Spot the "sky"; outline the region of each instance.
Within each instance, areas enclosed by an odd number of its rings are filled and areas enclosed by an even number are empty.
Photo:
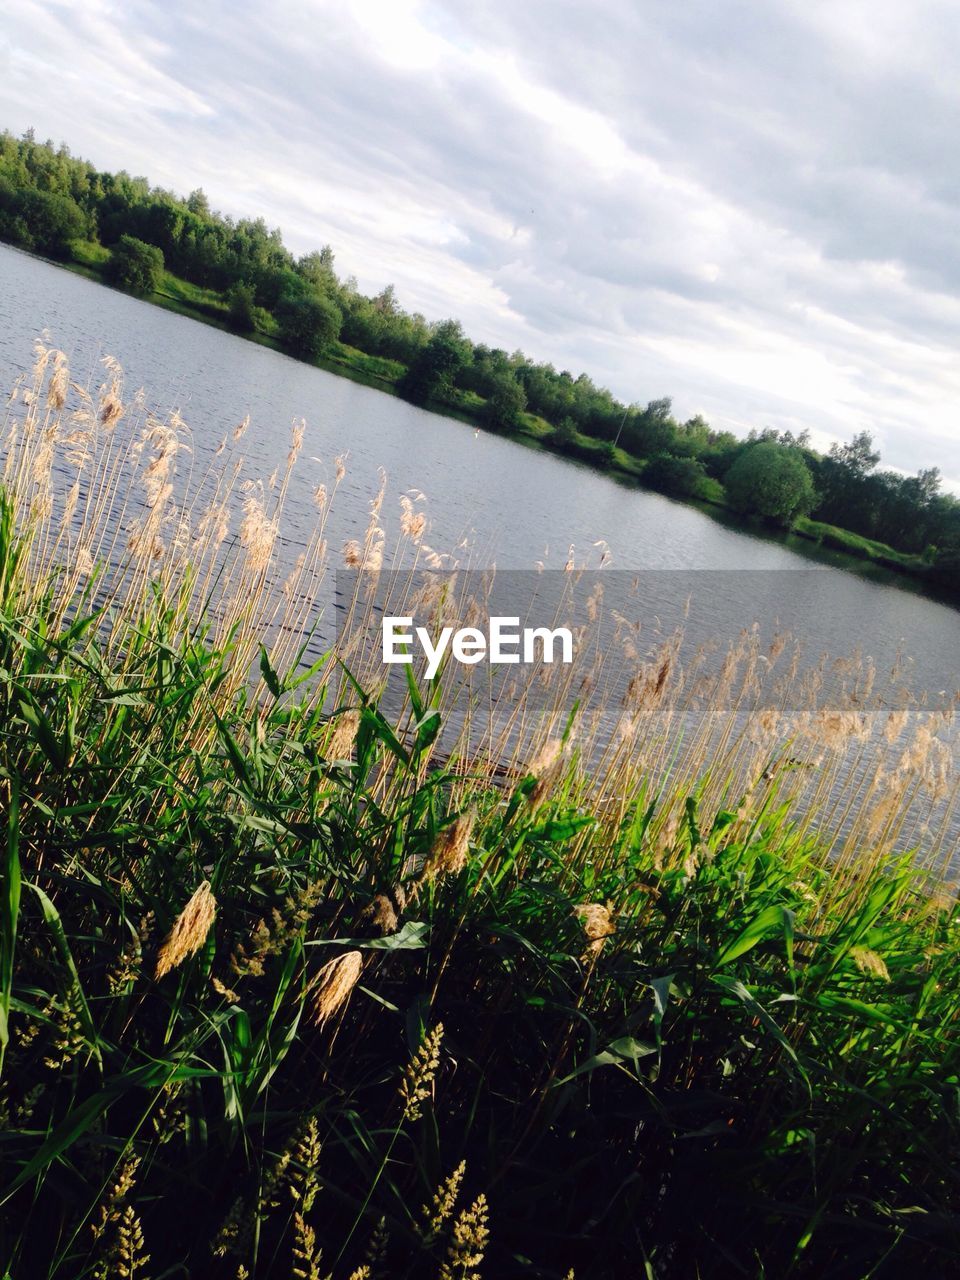
[[[237,216],[264,216],[296,253],[331,244],[340,275],[354,275],[365,292],[394,283],[400,303],[433,319],[459,317],[470,337],[589,375],[627,403],[671,396],[678,418],[700,413],[720,429],[809,429],[818,448],[869,429],[890,466],[907,472],[938,465],[949,488],[960,493],[960,75],[960,31],[955,0],[610,0],[339,0],[205,0],[204,5],[123,0],[8,0],[0,33],[0,127],[62,142],[103,169],[126,169],[183,194],[201,185],[216,209]]]

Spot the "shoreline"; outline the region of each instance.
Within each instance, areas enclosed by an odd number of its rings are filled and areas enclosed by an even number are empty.
[[[543,418],[524,412],[525,425],[514,430],[491,428],[470,405],[443,400],[429,400],[418,408],[484,431],[530,449],[545,451],[567,462],[606,475],[615,482],[696,509],[724,527],[764,541],[777,543],[813,562],[854,573],[869,580],[899,587],[959,610],[960,600],[956,591],[933,579],[923,561],[912,562],[891,548],[859,551],[855,545],[830,545],[827,538],[841,544],[856,536],[841,528],[802,518],[792,530],[779,530],[753,517],[743,517],[724,504],[664,493],[642,482],[643,465],[619,447],[609,465],[590,460],[589,453],[601,454],[603,443],[579,434],[568,450],[550,445],[551,427]],[[395,386],[399,377],[376,371],[378,363],[384,366],[396,363],[338,343],[339,352],[304,361],[286,351],[275,337],[258,329],[242,334],[216,313],[214,304],[203,304],[164,289],[142,295],[130,294],[104,280],[102,265],[89,256],[60,261],[3,241],[3,247],[77,274],[91,282],[270,349],[284,356],[402,400]],[[167,280],[176,282],[186,294],[198,292],[195,287],[166,271]]]

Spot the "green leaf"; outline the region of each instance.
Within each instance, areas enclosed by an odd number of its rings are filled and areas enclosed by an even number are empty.
[[[266,686],[274,698],[279,698],[282,691],[282,685],[280,679],[271,662],[265,647],[261,642],[259,660],[260,672]]]
[[[564,818],[550,820],[528,833],[532,837],[539,837],[551,842],[560,842],[568,839],[581,830],[596,823],[596,819],[592,815],[578,814],[572,814]]]
[[[828,1012],[845,1014],[872,1025],[895,1028],[905,1028],[906,1024],[894,1017],[888,1006],[870,1003],[858,999],[825,993],[816,996],[815,1004]]]
[[[10,801],[7,825],[6,853],[3,869],[2,894],[0,901],[0,1060],[9,1040],[8,1018],[13,986],[14,962],[21,896],[21,870],[19,854],[19,783],[14,775],[10,781]]]
[[[441,716],[438,710],[430,710],[415,724],[415,752],[421,752],[431,745],[435,741],[441,726]]]
[[[656,1047],[627,1036],[612,1042],[606,1049],[584,1061],[573,1071],[561,1079],[556,1081],[553,1087],[557,1087],[579,1076],[590,1073],[602,1066],[615,1066],[626,1071],[626,1062],[632,1062],[636,1070],[640,1058],[657,1054]]]
[[[740,980],[723,976],[715,976],[710,980],[723,990],[740,1001],[751,1015],[757,1019],[773,1038],[784,1050],[793,1063],[800,1069],[800,1074],[806,1079],[795,1050],[783,1031],[759,1001],[744,985]]]
[[[792,941],[792,914],[780,906],[769,906],[750,920],[737,937],[722,950],[716,961],[718,967],[727,964],[743,955],[772,934],[781,932]]]
[[[338,945],[344,947],[390,951],[422,949],[428,946],[431,926],[428,922],[407,921],[396,933],[379,938],[342,938],[316,939],[306,942],[304,946]]]

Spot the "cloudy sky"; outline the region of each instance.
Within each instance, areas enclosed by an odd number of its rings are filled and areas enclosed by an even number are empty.
[[[955,0],[599,0],[299,0],[206,0],[203,5],[120,0],[10,0],[0,35],[0,126],[60,140],[104,169],[125,168],[183,193],[200,184],[223,213],[266,216],[296,252],[331,243],[338,267],[372,292],[393,281],[403,304],[432,318],[458,316],[473,337],[589,374],[627,401],[672,395],[676,411],[742,432],[751,427],[810,428],[820,446],[864,428],[874,431],[887,463],[907,471],[936,464],[960,492],[960,75],[960,31]]]

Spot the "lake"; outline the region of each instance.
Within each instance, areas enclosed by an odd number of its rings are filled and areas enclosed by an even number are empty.
[[[32,342],[43,330],[68,356],[73,378],[96,385],[103,377],[98,361],[105,353],[117,357],[125,370],[127,392],[142,386],[147,404],[161,413],[177,409],[193,431],[194,467],[206,464],[224,435],[249,414],[252,423],[243,441],[250,474],[270,475],[285,459],[293,420],[306,418],[303,460],[287,501],[285,536],[295,551],[297,526],[316,519],[310,495],[317,482],[330,481],[334,456],[347,454],[347,473],[328,524],[331,548],[363,531],[381,467],[388,477],[387,516],[401,493],[415,489],[426,495],[430,545],[445,551],[467,544],[460,554],[475,567],[496,564],[500,569],[563,568],[572,545],[577,562],[599,563],[598,542],[606,542],[615,569],[677,572],[715,570],[769,571],[761,578],[712,574],[699,577],[689,625],[708,634],[751,622],[759,609],[816,649],[837,655],[859,648],[883,669],[907,653],[916,690],[935,694],[960,688],[957,611],[908,590],[841,572],[810,572],[811,561],[774,542],[724,527],[692,507],[622,484],[577,463],[515,444],[294,360],[279,353],[109,289],[5,246],[0,248],[0,387],[5,389],[32,364]],[[685,595],[674,580],[667,593],[672,599]]]
[[[176,484],[218,469],[217,446],[250,416],[239,450],[246,479],[264,481],[285,467],[294,422],[306,420],[300,460],[291,475],[272,570],[273,585],[281,585],[317,526],[316,486],[334,487],[339,456],[347,468],[324,520],[332,567],[342,564],[344,547],[367,530],[371,505],[385,474],[388,494],[377,521],[385,531],[385,565],[395,564],[401,495],[412,493],[429,518],[425,541],[467,569],[497,568],[493,612],[544,623],[572,574],[545,572],[574,562],[585,577],[571,619],[584,625],[586,663],[604,659],[585,679],[595,691],[582,699],[581,673],[571,674],[562,696],[533,674],[527,682],[527,707],[553,716],[576,700],[594,720],[588,760],[601,760],[627,732],[657,785],[683,763],[655,724],[667,722],[684,741],[697,739],[732,652],[746,681],[734,695],[738,736],[724,758],[711,746],[699,756],[740,774],[745,786],[763,767],[764,752],[783,753],[785,741],[809,768],[790,780],[801,807],[803,787],[822,787],[808,810],[857,843],[873,839],[869,822],[857,830],[842,816],[846,795],[866,796],[864,815],[915,776],[897,843],[926,847],[937,862],[953,860],[960,828],[954,753],[960,672],[957,611],[907,589],[814,564],[788,547],[724,526],[698,510],[621,483],[577,463],[486,433],[120,293],[0,245],[0,387],[8,388],[33,365],[33,341],[41,333],[68,356],[72,379],[95,390],[106,378],[102,356],[116,356],[124,369],[126,402],[142,387],[143,405],[161,416],[177,411],[188,426],[189,451]],[[328,646],[345,589],[332,574],[293,592],[284,633],[295,647],[306,630],[306,663]],[[639,668],[649,673],[666,660],[674,672],[671,714],[643,722],[626,712]],[[513,726],[514,668],[499,668],[481,693],[499,724]],[[365,677],[379,678],[375,611],[369,615],[358,651],[372,657]],[[445,733],[454,735],[477,687],[463,699],[455,687],[444,710]],[[383,704],[391,715],[405,697],[401,669],[392,666]],[[513,729],[495,750],[502,761],[528,750]],[[888,740],[890,720],[906,708],[920,714]],[[583,614],[591,599],[604,605],[589,626]],[[129,510],[114,521],[122,531],[133,518]],[[840,743],[822,755],[838,724]],[[923,764],[909,763],[919,743]],[[123,429],[138,432],[135,413]]]

